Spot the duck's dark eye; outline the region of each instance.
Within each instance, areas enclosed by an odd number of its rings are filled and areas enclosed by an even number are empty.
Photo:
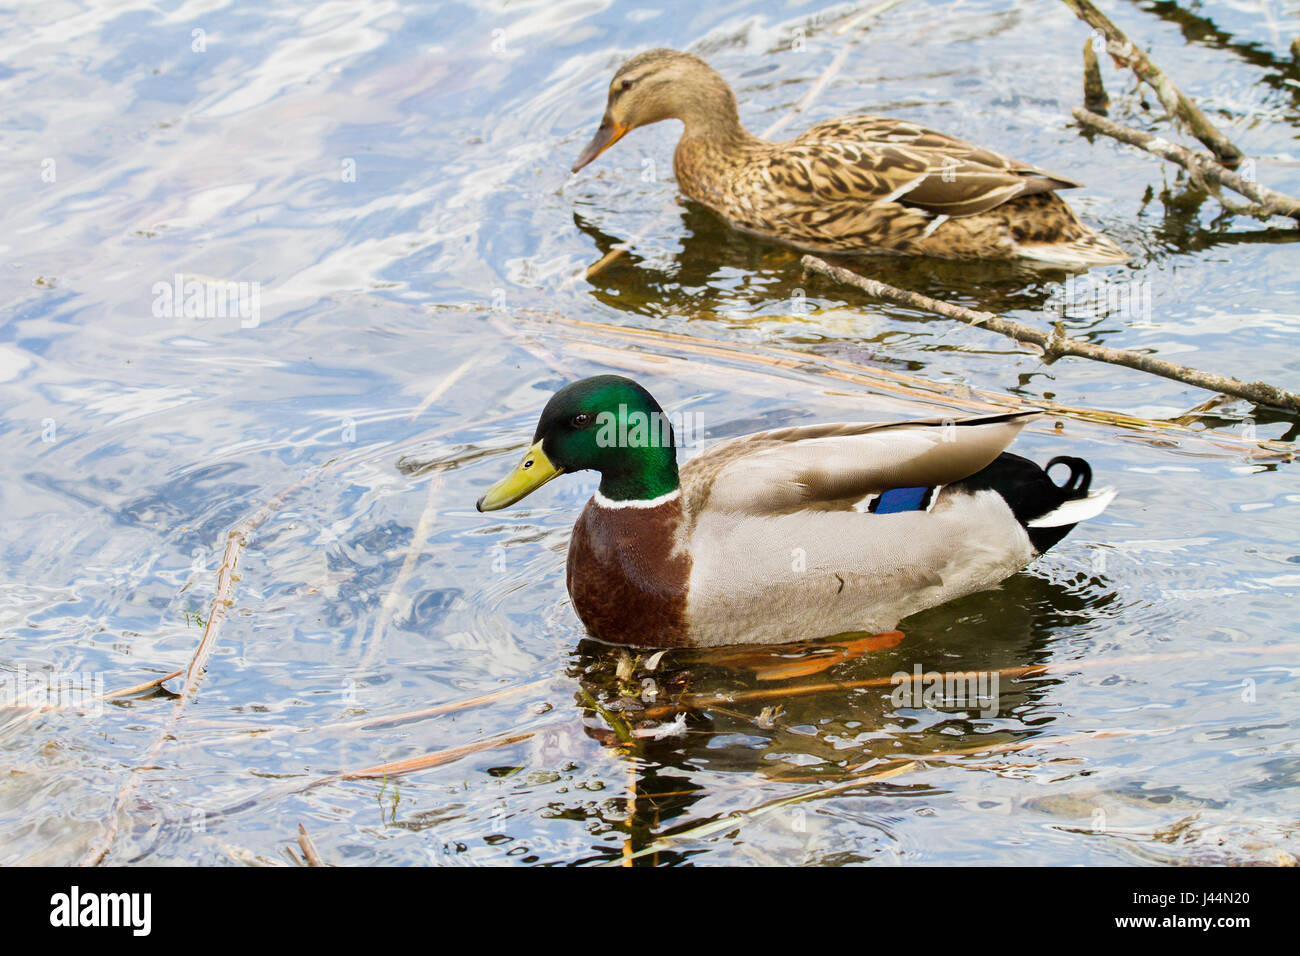
[[[634,82],[630,79],[624,79],[621,83],[619,88],[623,91],[630,89]]]
[[[591,416],[587,413],[579,413],[572,417],[572,425],[577,428],[582,428],[587,426],[591,420]]]

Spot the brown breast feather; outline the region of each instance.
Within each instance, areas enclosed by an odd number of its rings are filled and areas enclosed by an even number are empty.
[[[691,565],[690,553],[679,547],[682,511],[680,497],[653,508],[605,508],[590,500],[574,527],[567,560],[567,585],[576,613],[594,638],[612,643],[651,647],[677,647],[690,645],[686,608]]]

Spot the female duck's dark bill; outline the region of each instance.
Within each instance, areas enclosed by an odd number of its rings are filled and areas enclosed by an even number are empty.
[[[520,500],[563,471],[552,464],[542,449],[542,442],[538,441],[528,451],[521,462],[506,476],[491,486],[477,502],[477,511],[484,512],[502,509]]]
[[[584,167],[629,132],[632,127],[606,120],[600,127],[591,141],[583,151],[570,171],[575,173]]]

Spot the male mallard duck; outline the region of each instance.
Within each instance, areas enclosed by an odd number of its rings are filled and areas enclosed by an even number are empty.
[[[478,500],[479,511],[504,509],[561,473],[593,469],[602,475],[599,488],[575,524],[567,558],[567,586],[577,614],[594,638],[613,643],[656,647],[788,642],[855,631],[885,632],[909,615],[1000,582],[1060,540],[1076,522],[1101,513],[1115,492],[1089,492],[1091,468],[1079,458],[1053,458],[1071,470],[1067,484],[1058,487],[1037,464],[1003,451],[1035,411],[953,420],[930,419],[887,424],[853,423],[803,426],[756,433],[713,446],[678,469],[672,429],[654,397],[627,377],[603,375],[568,384],[548,401],[523,461]]]
[[[772,143],[751,135],[740,122],[735,95],[725,80],[697,56],[660,48],[632,57],[613,76],[601,127],[572,168],[576,173],[632,129],[667,119],[681,119],[685,128],[674,155],[674,169],[680,188],[689,197],[711,208],[736,228],[807,249],[830,252],[886,252],[954,258],[1031,259],[1069,267],[1121,263],[1129,258],[1118,245],[1084,225],[1055,191],[1081,185],[915,124],[883,117],[858,116],[822,122],[791,141]]]

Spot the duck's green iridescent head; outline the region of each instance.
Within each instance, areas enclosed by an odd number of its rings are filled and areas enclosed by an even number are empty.
[[[560,473],[595,469],[601,474],[600,494],[613,501],[650,500],[679,488],[673,428],[658,402],[639,384],[622,376],[604,375],[584,379],[565,386],[551,397],[542,413],[530,449],[513,472],[492,486],[477,503],[480,511],[498,510],[518,501]]]

